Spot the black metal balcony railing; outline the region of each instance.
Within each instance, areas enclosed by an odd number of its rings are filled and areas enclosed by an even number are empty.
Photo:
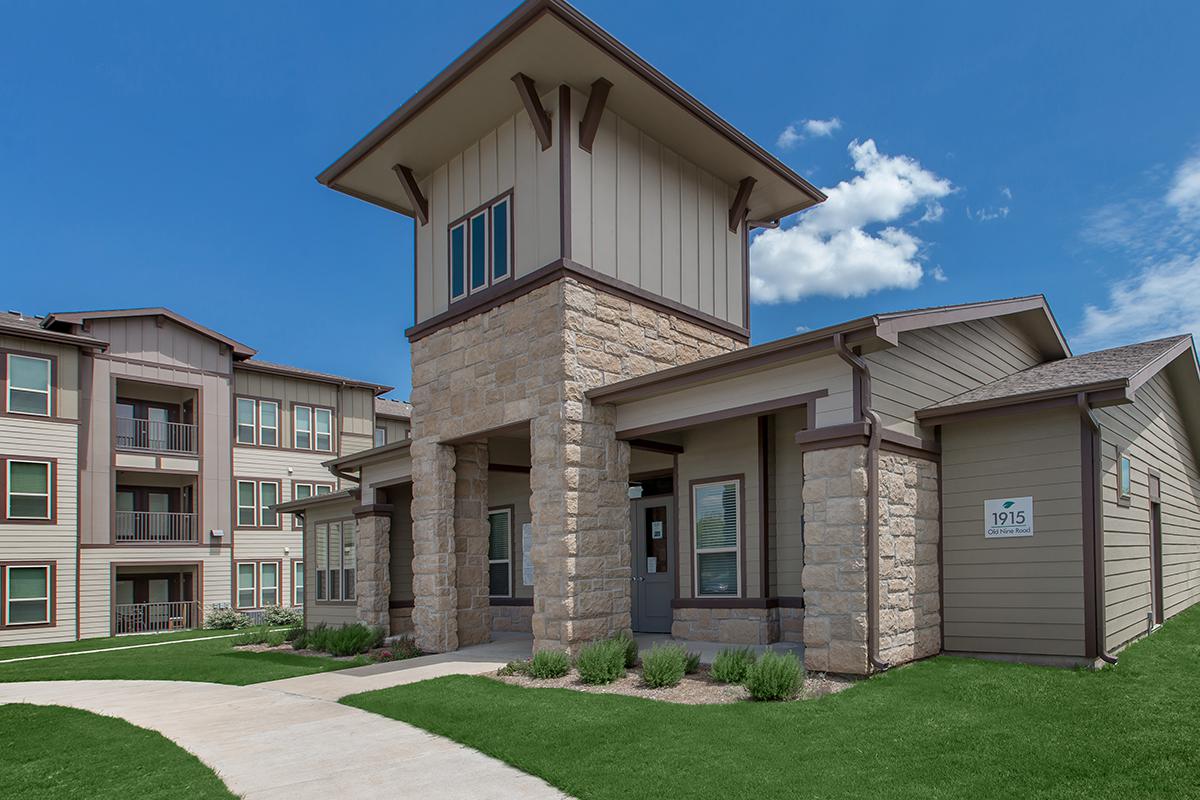
[[[173,544],[197,542],[196,514],[179,512],[116,511],[116,542],[120,543]]]
[[[145,450],[163,452],[193,454],[197,453],[197,426],[193,424],[160,421],[123,417],[119,417],[117,421],[116,446],[120,449]]]
[[[115,635],[134,633],[180,630],[199,627],[202,622],[199,603],[192,601],[177,601],[128,604],[119,604],[115,606]]]

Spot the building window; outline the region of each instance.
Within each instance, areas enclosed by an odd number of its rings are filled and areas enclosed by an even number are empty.
[[[385,427],[379,426],[374,427],[374,447],[381,447],[387,443],[387,431]]]
[[[259,511],[259,528],[273,528],[278,526],[278,513],[271,507],[279,502],[279,482],[263,481],[258,483]]]
[[[256,487],[255,482],[238,480],[237,485],[237,522],[239,528],[249,528],[254,527],[257,519]]]
[[[298,607],[303,606],[304,590],[304,566],[303,561],[292,561],[292,605]]]
[[[355,564],[356,556],[355,537],[356,529],[354,520],[320,523],[314,526],[314,541],[316,556],[316,600],[335,602],[355,600]]]
[[[52,483],[53,479],[53,467],[50,462],[9,459],[6,463],[6,500],[5,505],[6,517],[9,521],[24,520],[50,521],[53,517]]]
[[[251,608],[255,607],[256,591],[256,564],[252,562],[242,562],[237,565],[237,608]]]
[[[1131,498],[1131,485],[1132,479],[1131,458],[1127,453],[1121,453],[1119,459],[1119,493],[1121,498],[1127,500]]]
[[[259,606],[265,608],[279,605],[279,565],[274,562],[259,562]]]
[[[293,446],[297,449],[303,449],[308,450],[312,449],[312,408],[305,406],[295,406],[293,410],[294,418],[294,439]]]
[[[292,500],[306,499],[315,495],[330,494],[333,490],[333,484],[301,482],[294,482],[292,490]],[[299,524],[298,515],[292,515],[293,525],[292,523],[293,530],[301,530],[303,526]]]
[[[313,413],[315,431],[314,440],[315,449],[319,451],[332,452],[332,410],[324,408],[315,408]]]
[[[511,597],[511,567],[512,509],[491,510],[488,515],[489,527],[489,595],[493,597]]]
[[[700,483],[693,486],[693,508],[697,596],[733,597],[740,595],[739,551],[741,528],[741,480],[739,478]]]
[[[252,399],[239,397],[236,402],[237,412],[236,443],[241,444],[252,445],[256,444],[255,431],[256,410],[257,402]]]
[[[258,443],[263,446],[274,447],[278,446],[278,430],[279,422],[278,418],[279,406],[277,402],[268,400],[261,400],[259,406]]]
[[[451,224],[448,231],[449,245],[450,301],[456,301],[483,290],[512,275],[512,198],[510,192],[500,197],[488,202],[462,219]]]
[[[44,416],[51,416],[51,382],[52,364],[50,359],[13,354],[7,354],[7,399],[6,408],[8,412]]]
[[[7,565],[4,571],[4,612],[3,625],[8,626],[49,624],[51,620],[52,569],[50,565]]]

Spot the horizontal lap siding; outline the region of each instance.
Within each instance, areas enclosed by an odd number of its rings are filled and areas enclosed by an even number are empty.
[[[57,459],[55,482],[56,524],[0,523],[0,561],[35,561],[55,564],[54,602],[56,625],[49,627],[0,629],[0,646],[40,642],[69,641],[75,638],[76,616],[77,488],[77,439],[79,428],[78,424],[0,417],[0,454]]]
[[[488,471],[488,502],[490,509],[513,505],[511,553],[512,553],[512,593],[514,597],[533,597],[533,587],[523,585],[522,580],[522,525],[532,522],[530,503],[530,489],[529,474],[520,472]]]
[[[881,416],[888,429],[911,435],[918,435],[915,411],[1037,364],[1043,360],[1031,340],[1009,318],[999,317],[976,320],[903,333],[897,347],[867,356],[872,378],[872,406]]]
[[[1161,473],[1164,611],[1168,618],[1200,600],[1200,472],[1166,371],[1149,380],[1136,394],[1134,403],[1097,410],[1102,429],[1103,474],[1102,478],[1105,555],[1105,614],[1107,647],[1114,649],[1149,630],[1151,607],[1151,570],[1149,469]],[[1126,449],[1131,458],[1132,490],[1129,507],[1118,504],[1118,453]]]
[[[944,425],[942,429],[944,617],[945,649],[954,651],[1076,656],[1084,655],[1083,547],[1079,416],[1074,411],[1011,415],[997,419]],[[1008,496],[1034,496],[1034,536],[1008,539],[984,539],[983,501]]]
[[[54,404],[56,416],[67,419],[79,420],[80,402],[79,365],[80,355],[77,347],[7,334],[0,334],[0,351],[14,351],[27,354],[53,356],[56,361],[55,369]]]

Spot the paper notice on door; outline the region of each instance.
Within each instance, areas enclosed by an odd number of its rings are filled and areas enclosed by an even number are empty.
[[[657,573],[657,557],[647,557],[647,561],[646,570],[647,573]]]
[[[664,538],[664,523],[661,521],[652,521],[652,538],[656,540]]]
[[[532,550],[532,523],[524,523],[522,526],[522,582],[524,586],[532,586],[534,583],[534,576],[532,558],[531,554]]]

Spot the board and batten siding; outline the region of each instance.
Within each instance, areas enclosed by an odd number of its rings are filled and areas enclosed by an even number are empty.
[[[228,347],[211,338],[163,317],[147,316],[92,318],[89,334],[110,343],[105,351],[107,355],[170,367],[215,372],[225,374],[229,373],[232,356]]]
[[[332,383],[234,368],[234,390],[236,395],[275,400],[280,403],[280,442],[285,448],[293,446],[293,409],[295,405],[321,406],[334,409],[335,445],[336,453],[322,453],[324,459],[358,452],[373,446],[374,396],[370,390],[351,386],[342,387]]]
[[[806,413],[803,408],[780,411],[773,416],[770,433],[771,437],[769,472],[770,480],[768,540],[771,591],[768,596],[799,597],[803,594],[802,574],[804,558],[803,523],[803,450],[795,445],[795,433],[806,428]]]
[[[669,423],[673,421],[766,401],[777,400],[811,392],[826,391],[828,395],[815,399],[817,428],[853,422],[853,383],[851,368],[837,356],[824,356],[795,364],[789,364],[734,377],[618,405],[616,427],[618,432]]]
[[[37,356],[46,356],[53,357],[55,364],[54,385],[52,389],[55,413],[58,418],[78,420],[80,407],[80,352],[75,346],[5,334],[0,334],[0,358],[4,358],[5,353],[12,352]],[[8,402],[5,398],[0,401],[0,409]],[[0,370],[6,370],[6,365],[0,364]]]
[[[1081,420],[1074,409],[1007,415],[999,418],[944,424],[942,428],[943,582],[944,647],[946,651],[1079,657],[1085,656]],[[1032,537],[984,539],[984,500],[992,499],[1033,496],[1034,533]]]
[[[746,327],[745,279],[741,233],[728,230],[728,214],[737,190],[693,163],[686,160],[610,110],[604,110],[590,154],[577,146],[571,148],[571,259],[601,273],[741,327]],[[588,96],[572,89],[570,131],[576,144],[579,126]]]
[[[920,434],[914,415],[915,411],[1041,363],[1044,359],[1031,339],[1011,318],[992,317],[900,333],[898,346],[866,356],[871,375],[872,407],[880,416],[886,429],[913,436]]]
[[[417,324],[449,309],[448,225],[506,191],[513,190],[513,211],[514,277],[520,278],[560,258],[559,137],[557,123],[558,90],[554,89],[541,96],[541,102],[552,119],[553,146],[543,152],[527,113],[522,109],[429,175],[419,177],[419,186],[429,202],[429,223],[416,225],[416,320]]]
[[[0,629],[0,646],[71,640],[75,638],[76,616],[77,459],[79,426],[75,423],[0,416],[0,455],[57,460],[54,475],[54,501],[56,515],[54,524],[29,524],[15,521],[0,523],[0,562],[29,561],[55,564],[55,584],[53,588],[55,625],[24,628],[17,626]]]
[[[1104,525],[1106,646],[1112,650],[1150,631],[1152,602],[1149,471],[1156,471],[1160,477],[1164,617],[1169,618],[1200,600],[1200,472],[1169,377],[1164,370],[1145,383],[1136,393],[1134,403],[1098,409],[1095,413],[1101,425],[1103,521]],[[1125,450],[1131,459],[1131,495],[1128,507],[1118,503],[1118,455]]]

